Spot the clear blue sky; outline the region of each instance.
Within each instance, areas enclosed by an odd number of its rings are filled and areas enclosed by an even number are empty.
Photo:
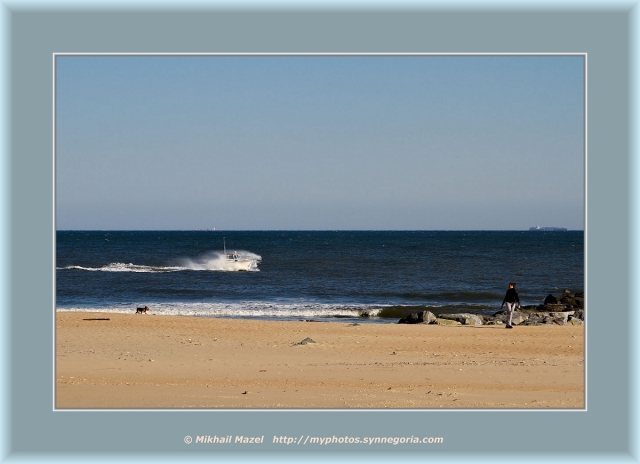
[[[515,230],[537,225],[584,228],[584,75],[582,56],[332,56],[153,56],[61,56],[56,58],[56,199],[57,229],[183,229],[310,230],[360,229],[381,230]]]

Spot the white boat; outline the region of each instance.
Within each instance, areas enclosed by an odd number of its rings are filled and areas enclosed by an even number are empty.
[[[226,261],[225,268],[226,270],[235,271],[248,271],[257,267],[257,259],[249,258],[239,255],[237,251],[231,253],[227,253],[226,248],[226,244],[224,236],[223,239],[223,249],[224,247],[223,255]]]

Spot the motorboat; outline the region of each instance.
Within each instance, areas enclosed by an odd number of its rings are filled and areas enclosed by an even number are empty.
[[[223,255],[226,261],[225,265],[225,269],[231,271],[249,271],[257,267],[257,259],[253,258],[249,258],[241,255],[236,251],[231,252],[227,252],[225,239],[223,236]]]

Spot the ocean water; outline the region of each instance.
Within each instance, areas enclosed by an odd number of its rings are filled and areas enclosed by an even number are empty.
[[[558,295],[565,289],[584,290],[584,233],[580,231],[557,232],[425,231],[57,231],[56,236],[56,310],[95,311],[134,313],[137,306],[149,306],[152,314],[297,320],[378,322],[390,323],[413,311],[491,313],[498,311],[509,282],[516,281],[522,305],[540,304],[549,292]],[[223,236],[228,250],[257,259],[257,266],[249,272],[229,271],[222,256]]]

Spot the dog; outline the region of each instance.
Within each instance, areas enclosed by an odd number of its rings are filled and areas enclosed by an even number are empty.
[[[136,310],[136,314],[140,314],[145,313],[149,310],[149,307],[147,306],[143,307],[138,307]]]

